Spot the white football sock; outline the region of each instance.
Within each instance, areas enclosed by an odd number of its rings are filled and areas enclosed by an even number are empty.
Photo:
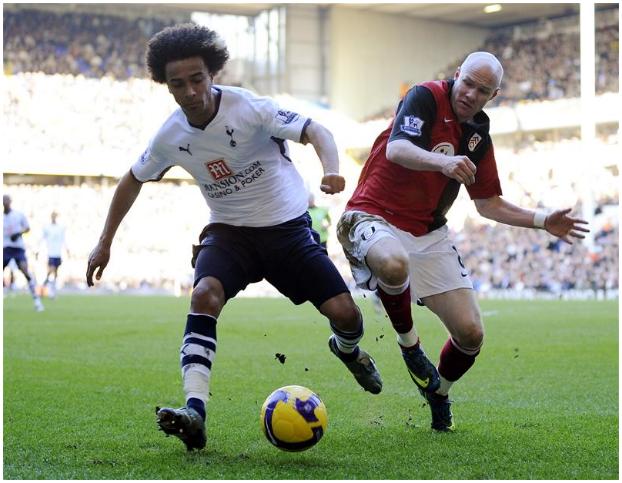
[[[419,337],[416,331],[414,324],[411,330],[403,334],[397,333],[397,340],[400,345],[405,348],[408,348],[416,345],[419,340]]]
[[[440,385],[439,389],[437,389],[436,393],[440,395],[447,396],[450,389],[454,383],[454,382],[446,380],[442,375],[438,375],[440,376]]]

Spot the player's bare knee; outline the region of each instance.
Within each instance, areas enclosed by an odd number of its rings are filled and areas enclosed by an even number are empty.
[[[219,282],[213,279],[203,278],[199,282],[194,288],[191,297],[191,311],[194,313],[207,314],[216,317],[219,315],[225,302],[224,290]]]
[[[377,271],[376,276],[386,284],[389,285],[399,285],[405,282],[408,276],[409,266],[409,262],[407,256],[400,254],[393,254],[382,258],[379,268]]]
[[[459,345],[465,349],[469,349],[471,350],[479,348],[482,346],[484,338],[484,331],[483,326],[479,323],[472,323],[467,326],[460,334],[458,338],[454,336],[457,341]]]
[[[321,313],[329,319],[335,327],[343,331],[350,332],[356,331],[359,327],[361,322],[361,314],[357,306],[349,293],[343,293],[332,298],[322,304],[319,309]]]
[[[470,347],[481,347],[483,343],[484,339],[484,331],[482,325],[476,325],[471,331],[469,335]]]

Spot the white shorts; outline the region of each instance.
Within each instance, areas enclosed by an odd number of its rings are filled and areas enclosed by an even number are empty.
[[[351,268],[354,279],[358,287],[368,290],[377,290],[377,280],[367,265],[365,258],[370,248],[385,236],[399,241],[409,256],[409,272],[411,287],[411,297],[413,301],[425,297],[461,288],[473,289],[472,282],[457,250],[448,237],[448,229],[446,225],[425,235],[416,237],[393,226],[381,217],[358,211],[346,211],[341,217],[337,226],[337,235]]]

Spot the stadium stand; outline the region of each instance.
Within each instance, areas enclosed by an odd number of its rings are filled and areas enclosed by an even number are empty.
[[[454,207],[455,221],[461,218],[464,224],[454,235],[478,291],[484,296],[526,297],[536,295],[558,297],[564,296],[611,297],[617,295],[618,283],[618,255],[617,178],[604,168],[593,180],[603,198],[587,215],[592,221],[593,241],[570,246],[554,240],[544,232],[482,224],[482,219],[473,213],[472,203],[463,195]],[[108,267],[103,286],[105,290],[162,290],[179,294],[189,290],[193,276],[189,263],[189,249],[209,214],[197,188],[185,180],[146,184],[140,197],[120,228],[114,247],[113,263]],[[31,249],[52,209],[58,211],[67,225],[72,255],[63,268],[63,283],[69,287],[84,288],[84,265],[101,227],[114,188],[92,181],[73,186],[19,184],[3,187],[13,197],[15,205],[23,208],[33,227],[33,233],[26,240]],[[538,143],[517,153],[501,165],[513,182],[503,183],[507,197],[531,207],[542,193],[548,193],[547,206],[572,206],[582,202],[581,190],[574,187],[568,189],[567,171],[550,169],[550,164],[578,149],[579,141],[568,140],[560,151],[559,143]],[[350,280],[348,266],[335,239],[329,239],[329,252],[343,274]],[[330,203],[331,217],[337,219],[348,197],[344,196],[336,200],[324,196],[321,203]],[[304,166],[317,162],[298,152],[299,169],[307,173],[307,179],[319,179]],[[253,289],[249,294],[275,294],[267,285]],[[523,169],[526,158],[529,163],[529,170]]]
[[[127,81],[118,81],[106,76],[99,80],[64,74],[25,73],[6,77],[7,101],[3,106],[3,115],[12,122],[7,126],[10,141],[7,146],[7,160],[19,160],[21,172],[44,172],[44,163],[52,173],[71,174],[99,174],[119,177],[128,166],[128,159],[134,159],[142,152],[161,119],[165,119],[176,106],[168,94],[165,87],[144,79],[131,79]],[[46,160],[40,157],[41,152],[47,153]]]
[[[149,289],[161,289],[172,292],[178,292],[189,287],[192,280],[192,271],[190,265],[190,245],[196,242],[201,223],[207,219],[202,198],[196,186],[185,183],[149,183],[144,186],[140,197],[119,229],[113,250],[114,257],[102,282],[104,290]],[[115,187],[83,183],[76,186],[43,185],[23,184],[4,186],[4,191],[12,196],[15,206],[19,206],[30,221],[32,230],[25,238],[26,245],[33,252],[38,250],[37,242],[52,210],[57,211],[61,215],[59,221],[67,227],[67,243],[72,254],[63,264],[62,284],[79,289],[85,288],[84,275],[87,258],[98,237]],[[179,206],[193,206],[193,210],[180,210]],[[45,260],[40,260],[36,267],[40,270]]]
[[[25,9],[5,12],[4,23],[4,68],[6,73],[41,72],[48,74],[67,74],[98,78],[109,76],[116,79],[147,78],[144,61],[144,50],[147,41],[153,33],[175,22],[175,19],[138,18],[134,19],[105,15],[81,13],[60,13]],[[539,22],[534,25],[505,28],[494,32],[480,48],[496,54],[503,62],[505,69],[504,89],[493,105],[497,105],[529,100],[558,99],[578,96],[579,90],[579,54],[578,15]],[[619,88],[618,60],[619,52],[619,7],[597,11],[596,52],[597,64],[597,92],[616,92]],[[454,59],[437,77],[442,78],[450,77],[462,59]],[[39,25],[46,25],[46,29],[39,29]]]
[[[501,92],[489,105],[489,107],[534,101],[550,100],[579,97],[580,87],[579,16],[574,15],[561,18],[546,20],[533,24],[509,27],[494,31],[479,49],[491,52],[500,59],[504,67],[504,78]],[[619,8],[612,5],[596,13],[596,93],[619,92]],[[438,79],[452,78],[456,67],[462,62],[463,58],[455,58],[436,75]],[[389,118],[394,114],[395,105],[387,107],[368,119]]]
[[[25,240],[31,251],[37,251],[36,241],[52,210],[58,211],[65,226],[72,255],[63,266],[60,283],[67,288],[83,289],[86,259],[99,234],[116,181],[143,150],[160,121],[176,106],[164,87],[147,80],[143,59],[145,43],[151,34],[174,20],[129,18],[83,13],[69,14],[23,9],[4,13],[4,45],[5,99],[3,110],[6,138],[4,190],[31,221],[32,233]],[[570,246],[556,242],[543,232],[485,225],[474,213],[472,203],[463,195],[452,210],[456,239],[478,290],[484,296],[611,297],[618,294],[618,173],[613,167],[619,148],[615,134],[600,135],[587,167],[578,140],[570,135],[551,134],[550,139],[540,133],[536,140],[522,134],[498,144],[497,157],[505,196],[523,206],[543,205],[553,207],[582,205],[583,214],[592,220],[593,237],[587,242]],[[191,288],[190,247],[209,215],[198,189],[183,172],[171,171],[163,183],[146,183],[141,196],[122,225],[113,247],[114,257],[102,282],[102,290],[187,292]],[[507,67],[501,105],[527,99],[537,102],[578,95],[578,55],[577,18],[547,21],[530,30],[524,27],[497,32],[482,47],[498,53]],[[332,219],[337,220],[354,186],[360,167],[345,152],[349,147],[368,146],[389,121],[385,119],[359,124],[339,114],[284,95],[278,99],[284,105],[319,120],[333,131],[342,151],[342,171],[348,180],[348,191],[335,197],[319,197],[318,204],[329,205]],[[599,12],[597,36],[597,81],[599,93],[618,91],[618,26],[610,18],[618,9]],[[320,175],[320,167],[312,148],[291,144],[292,157],[312,190]],[[342,273],[349,279],[349,268],[335,238],[329,239],[328,251]],[[257,286],[250,295],[274,294],[268,286]],[[589,183],[598,193],[579,183],[589,167]],[[39,273],[44,268],[44,260],[35,261]],[[536,77],[525,65],[538,68]]]
[[[152,34],[172,23],[152,18],[144,19],[130,19],[116,16],[98,15],[83,13],[61,13],[28,9],[16,11],[5,11],[4,16],[4,64],[5,72],[15,74],[25,72],[42,72],[46,74],[67,74],[98,78],[108,75],[116,79],[143,78],[147,76],[144,60],[145,45]]]
[[[536,294],[553,298],[575,297],[594,298],[616,298],[618,293],[618,270],[611,268],[618,267],[618,241],[617,200],[615,204],[599,203],[598,208],[607,212],[600,220],[596,220],[597,229],[594,238],[594,244],[591,249],[586,244],[576,243],[570,246],[552,238],[542,231],[524,230],[513,227],[498,229],[490,225],[477,224],[472,221],[466,224],[463,230],[455,234],[466,265],[470,268],[475,287],[482,296],[493,297],[531,298]]]
[[[504,66],[503,90],[490,106],[537,100],[551,100],[578,97],[580,92],[580,72],[579,19],[577,15],[542,22],[531,28],[514,27],[496,32],[489,37],[481,48],[498,56]],[[620,9],[612,8],[598,13],[596,17],[596,93],[617,92],[619,88],[619,25],[617,21]],[[457,59],[439,74],[439,78],[450,77],[461,60]]]

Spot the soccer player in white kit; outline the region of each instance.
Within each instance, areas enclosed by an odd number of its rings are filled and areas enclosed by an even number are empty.
[[[3,270],[8,265],[11,260],[14,260],[20,270],[24,275],[27,280],[29,289],[34,301],[35,309],[40,312],[44,310],[44,306],[36,292],[36,284],[34,276],[29,272],[27,258],[26,258],[24,241],[22,235],[30,231],[30,226],[24,214],[11,208],[11,199],[9,195],[3,195]]]
[[[154,36],[148,44],[147,63],[153,80],[166,85],[180,107],[165,121],[144,152],[117,186],[99,242],[90,255],[86,274],[88,286],[94,285],[93,274],[98,281],[109,260],[111,243],[118,226],[134,202],[144,182],[160,180],[170,166],[181,166],[194,177],[210,209],[211,217],[193,250],[194,284],[180,355],[186,406],[178,409],[170,408],[155,409],[160,429],[181,439],[189,450],[203,448],[206,443],[205,421],[210,377],[216,349],[216,321],[225,303],[249,284],[265,279],[297,305],[309,300],[329,321],[333,334],[329,339],[329,348],[346,366],[364,389],[375,394],[381,392],[382,382],[372,358],[357,345],[363,335],[362,317],[338,271],[314,237],[307,208],[307,192],[302,179],[290,159],[286,140],[312,144],[324,168],[320,190],[332,195],[344,190],[345,180],[338,173],[338,152],[331,133],[321,125],[297,113],[282,109],[271,99],[258,96],[242,88],[215,86],[212,80],[228,60],[228,51],[216,32],[190,23],[164,29]]]
[[[58,269],[62,263],[62,252],[65,245],[65,227],[57,222],[58,214],[54,210],[51,214],[51,222],[43,228],[42,241],[45,241],[48,259],[48,268],[46,278],[43,285],[48,287],[48,298],[55,298],[56,292],[56,286],[58,275]]]

